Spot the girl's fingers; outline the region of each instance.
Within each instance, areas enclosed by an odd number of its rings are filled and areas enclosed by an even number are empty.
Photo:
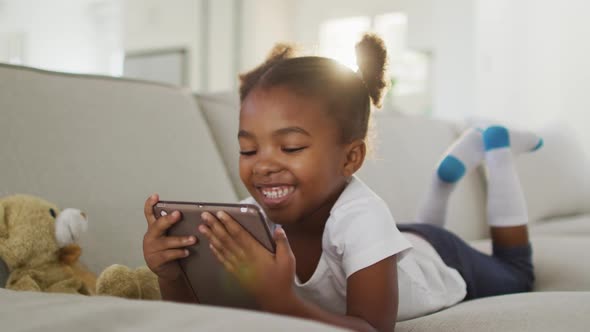
[[[239,258],[235,251],[239,251],[239,248],[233,248],[231,249],[227,247],[214,235],[209,231],[205,225],[201,225],[199,229],[204,235],[208,238],[210,247],[215,249],[218,255],[220,255],[226,260],[234,265],[239,263]]]
[[[181,219],[181,214],[178,210],[171,213],[171,214],[158,218],[155,222],[148,226],[147,234],[153,237],[158,237],[163,236],[170,227]]]
[[[148,223],[148,225],[153,224],[156,220],[156,218],[153,212],[153,206],[159,201],[159,197],[157,193],[155,193],[146,199],[144,206],[144,213],[146,220]]]
[[[231,235],[227,231],[225,227],[216,217],[209,213],[205,211],[201,216],[205,223],[208,227],[211,234],[216,237],[223,246],[229,249],[233,250],[236,246],[235,242]]]
[[[215,246],[213,247],[218,248],[218,251],[225,251],[222,249],[224,245],[220,240],[220,239],[215,236],[212,232],[210,228],[204,225],[199,225],[199,230],[202,234],[206,236],[209,241],[210,245]]]
[[[217,249],[216,249],[214,245],[210,244],[210,248],[214,255],[218,260],[224,267],[225,269],[231,273],[235,272],[234,264],[233,264]]]
[[[160,251],[152,255],[153,259],[151,259],[151,263],[157,268],[169,262],[182,258],[187,257],[189,253],[188,249],[167,249],[169,250]]]
[[[245,231],[243,227],[230,216],[230,215],[223,211],[219,211],[216,215],[218,220],[223,224],[225,228],[232,238],[235,241],[242,247],[250,248],[254,240],[255,241],[251,234]]]
[[[217,219],[222,223],[227,230],[229,234],[235,237],[240,234],[240,233],[243,229],[230,215],[223,211],[218,211],[216,214]]]
[[[214,220],[208,223],[213,226],[203,225],[199,225],[199,231],[206,236],[213,247],[228,260],[234,263],[238,263],[239,260],[243,260],[245,256],[243,249],[238,246],[227,233],[221,224],[217,221]]]
[[[198,239],[194,236],[173,236],[167,237],[162,238],[154,243],[153,247],[154,251],[161,251],[171,249],[181,249],[188,246],[194,245],[198,243]]]

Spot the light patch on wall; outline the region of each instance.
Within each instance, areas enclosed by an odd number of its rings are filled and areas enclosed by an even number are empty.
[[[409,95],[417,93],[422,93],[427,89],[426,85],[428,77],[428,59],[427,55],[417,52],[408,48],[407,42],[408,19],[406,14],[402,13],[389,13],[376,16],[374,20],[374,31],[384,39],[388,51],[389,63],[389,73],[395,80],[395,87],[394,94],[398,96],[403,95]]]
[[[430,109],[429,81],[430,55],[410,49],[407,44],[408,16],[402,12],[392,12],[379,15],[342,18],[329,20],[320,25],[319,38],[321,55],[332,58],[356,71],[358,67],[356,63],[355,45],[365,32],[372,31],[376,33],[384,40],[388,53],[388,75],[394,87],[386,95],[384,105],[389,104],[410,113],[428,113]]]
[[[356,57],[354,49],[355,44],[361,38],[363,33],[371,28],[371,19],[365,16],[330,20],[320,25],[320,55],[332,58],[340,62],[353,70],[357,71]]]

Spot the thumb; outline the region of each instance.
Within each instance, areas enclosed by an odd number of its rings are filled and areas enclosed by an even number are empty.
[[[276,244],[276,255],[277,259],[282,260],[289,258],[294,257],[290,247],[290,245],[285,232],[281,227],[277,227],[274,232],[274,236],[273,237]]]

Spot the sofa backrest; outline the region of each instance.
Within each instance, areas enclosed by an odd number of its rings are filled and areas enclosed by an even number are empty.
[[[110,264],[119,263],[131,266],[143,265],[142,240],[146,227],[143,211],[144,200],[153,192],[158,192],[162,200],[201,200],[234,202],[237,198],[207,126],[190,93],[177,87],[113,78],[62,74],[14,66],[0,65],[0,195],[23,193],[38,195],[63,207],[75,207],[85,211],[89,217],[89,230],[82,240],[83,254],[82,259],[93,271],[98,272]]]
[[[397,222],[409,222],[413,220],[418,204],[429,184],[436,163],[442,154],[458,135],[458,130],[451,122],[433,120],[425,117],[399,115],[392,112],[376,112],[374,120],[377,139],[374,145],[375,150],[358,174],[363,180],[387,202]],[[199,94],[195,96],[212,131],[240,199],[247,197],[248,193],[241,183],[238,170],[239,148],[237,139],[239,106],[237,93],[233,92],[210,94]],[[466,239],[479,239],[488,236],[488,229],[485,223],[485,201],[484,184],[481,171],[477,170],[466,177],[457,188],[450,202],[448,217],[448,227]]]
[[[219,92],[217,93],[195,94],[195,98],[208,124],[221,155],[226,165],[229,176],[240,199],[248,197],[249,193],[241,181],[239,174],[239,169],[238,165],[239,157],[239,146],[237,137],[239,122],[239,97],[237,93],[231,92]]]
[[[517,168],[526,198],[530,218],[533,223],[541,223],[556,218],[581,214],[590,214],[590,162],[588,150],[582,143],[571,126],[560,122],[553,122],[536,131],[544,139],[544,146],[536,152],[519,156],[517,162]]]
[[[387,202],[398,223],[412,221],[434,174],[434,170],[443,153],[461,133],[465,124],[412,115],[403,115],[392,111],[384,110],[373,113],[376,138],[372,143],[373,151],[358,174],[363,180]],[[534,153],[524,154],[516,158],[516,165],[528,205],[530,224],[542,223],[546,219],[590,212],[590,180],[587,153],[571,133],[572,129],[552,123],[538,131],[545,141],[545,147]],[[209,125],[238,195],[241,199],[247,197],[248,193],[241,183],[238,172],[239,148],[237,139],[239,107],[237,92],[194,95]],[[447,217],[447,227],[465,239],[471,240],[489,237],[489,229],[486,222],[486,200],[485,165],[471,172],[458,184],[450,199]]]
[[[379,195],[386,201],[397,223],[414,222],[417,211],[432,181],[436,166],[446,150],[460,134],[460,130],[454,123],[415,115],[405,115],[388,110],[374,112],[372,121],[373,125],[372,131],[374,138],[369,141],[372,150],[358,175]],[[479,239],[489,236],[489,231],[485,219],[485,184],[480,167],[467,174],[457,185],[449,201],[446,227],[467,240]]]

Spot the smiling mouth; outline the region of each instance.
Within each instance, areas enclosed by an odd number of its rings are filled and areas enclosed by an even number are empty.
[[[263,198],[264,204],[270,207],[276,206],[281,204],[287,200],[291,196],[295,189],[295,186],[289,185],[272,185],[268,186],[257,186],[258,191],[262,194]]]

